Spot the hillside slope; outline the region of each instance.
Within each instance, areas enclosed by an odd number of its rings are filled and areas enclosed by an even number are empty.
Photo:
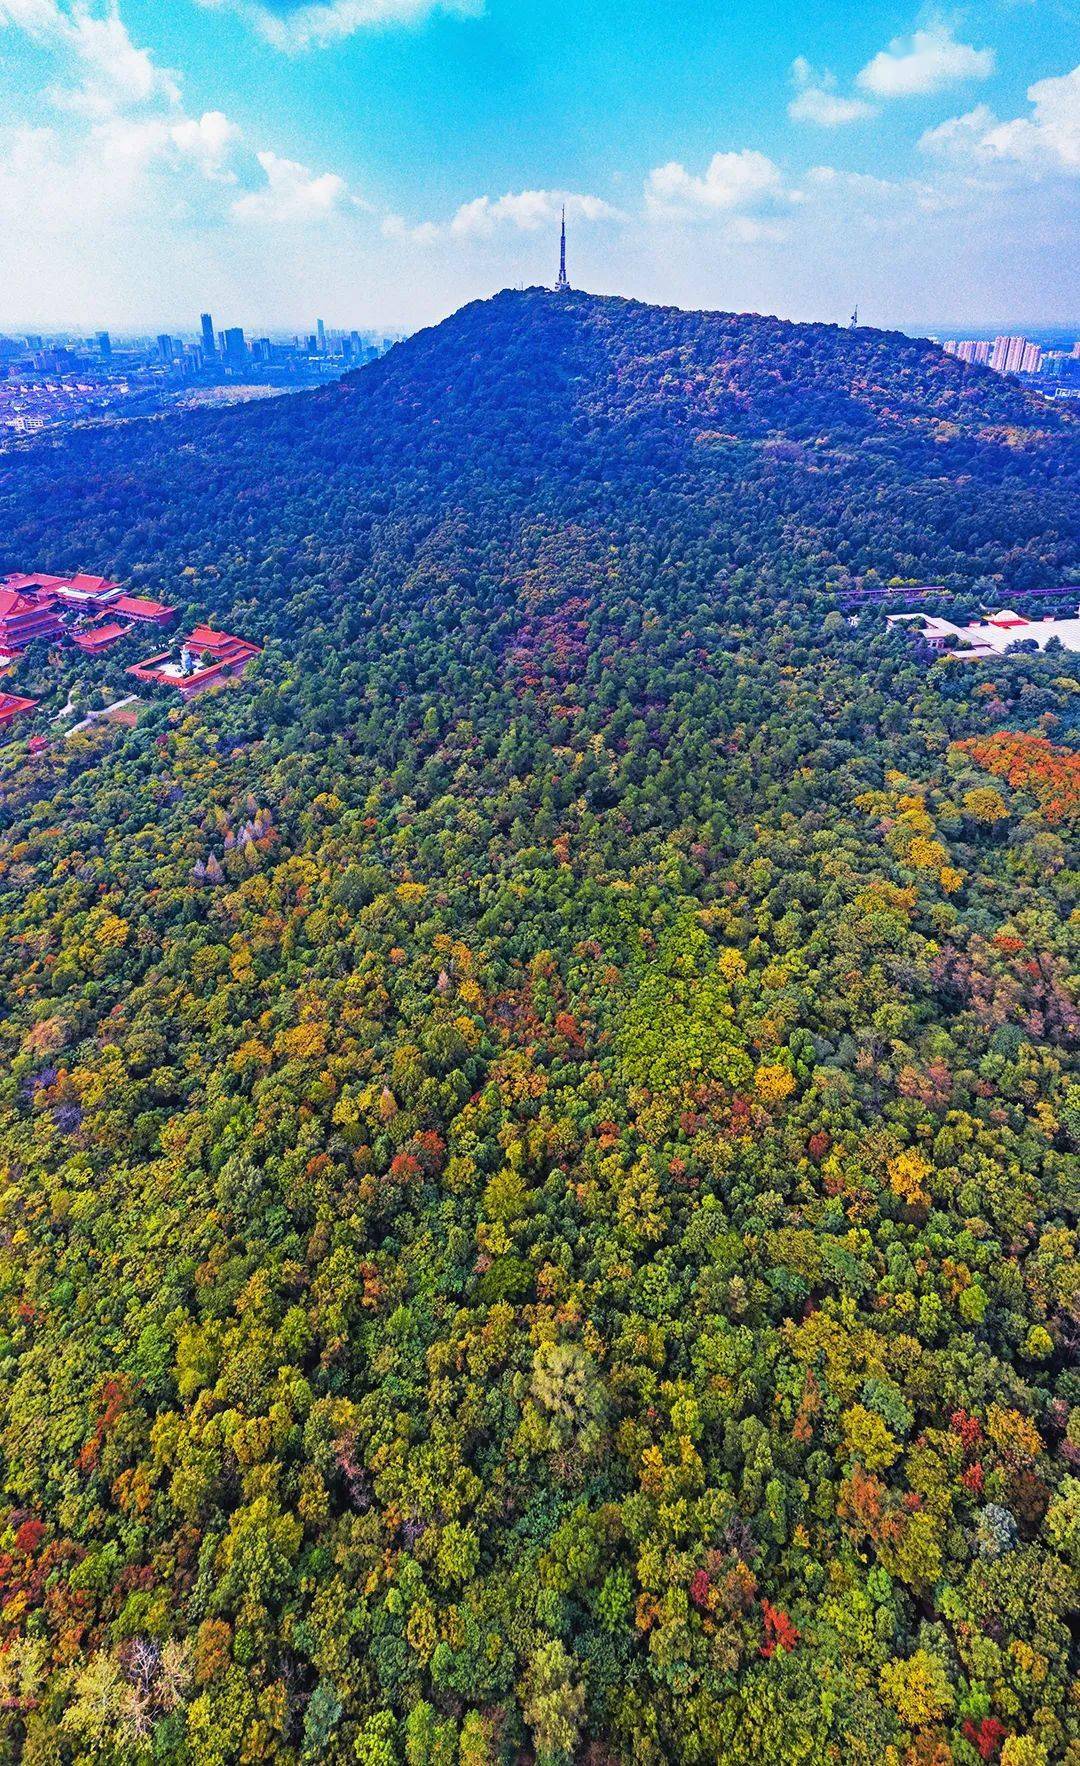
[[[0,567],[103,570],[267,642],[241,685],[182,707],[155,697],[133,731],[100,724],[69,742],[51,722],[69,693],[123,688],[136,639],[100,658],[30,653],[18,666],[49,746],[0,745],[0,1763],[212,1766],[359,1761],[362,1766],[976,1766],[1062,1766],[1076,1754],[1068,1632],[1080,1524],[1077,1237],[1080,658],[1062,653],[929,667],[876,614],[852,628],[820,588],[872,570],[1009,586],[1076,568],[1076,425],[1004,382],[907,339],[528,292],[471,307],[334,388],[240,411],[75,435],[0,461]]]

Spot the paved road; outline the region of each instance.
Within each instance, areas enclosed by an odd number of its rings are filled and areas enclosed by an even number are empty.
[[[67,731],[68,738],[86,729],[98,721],[107,718],[114,712],[122,707],[139,702],[139,695],[129,695],[100,710],[93,711]]]

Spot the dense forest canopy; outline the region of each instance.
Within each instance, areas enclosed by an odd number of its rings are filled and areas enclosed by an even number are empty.
[[[334,387],[245,409],[71,433],[0,460],[0,569],[101,571],[266,645],[241,684],[182,706],[157,697],[132,731],[102,724],[32,755],[18,726],[0,753],[0,1760],[47,1765],[355,1761],[371,1766],[740,1766],[740,1762],[1041,1766],[1076,1758],[1069,1620],[1080,1562],[1077,982],[1080,658],[1061,652],[931,664],[873,611],[849,625],[836,591],[891,578],[945,584],[965,606],[1080,577],[1079,425],[1004,379],[905,337],[529,291],[474,305]],[[47,718],[125,687],[134,638],[102,658],[31,651],[16,676]]]

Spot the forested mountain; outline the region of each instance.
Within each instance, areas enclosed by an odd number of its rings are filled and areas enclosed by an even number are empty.
[[[697,314],[575,294],[553,301],[541,290],[475,304],[332,388],[242,411],[88,431],[10,458],[0,499],[4,558],[45,557],[68,569],[73,552],[132,579],[159,583],[175,596],[180,563],[212,565],[226,601],[251,602],[267,631],[297,579],[333,589],[335,565],[352,581],[399,552],[404,522],[411,541],[456,510],[479,537],[513,544],[524,519],[615,525],[623,541],[643,517],[646,545],[671,532],[684,552],[700,543],[707,584],[739,565],[797,587],[820,586],[826,569],[976,581],[983,571],[1019,585],[1054,579],[1075,558],[1077,422],[987,370],[955,361],[927,342],[888,333],[796,325],[758,317]]]
[[[330,389],[243,409],[77,433],[0,459],[0,571],[85,568],[266,644],[241,685],[30,753],[16,726],[0,753],[0,1761],[45,1763],[360,1761],[365,1766],[741,1766],[741,1762],[1044,1766],[1076,1757],[1068,1621],[1080,1566],[1077,982],[1080,658],[1062,652],[930,666],[875,613],[850,627],[834,593],[858,577],[942,582],[977,599],[1080,576],[1078,424],[1002,379],[909,338],[527,291],[473,306]],[[121,687],[133,639],[101,659],[30,653],[16,679],[53,716],[69,693]]]

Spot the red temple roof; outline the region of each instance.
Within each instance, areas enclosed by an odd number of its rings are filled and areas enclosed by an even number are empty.
[[[130,618],[140,619],[157,623],[165,623],[175,617],[175,608],[148,598],[123,595],[111,604],[111,611],[125,615]]]
[[[67,586],[80,593],[97,594],[114,589],[119,586],[114,582],[101,576],[82,573],[77,573],[67,580]]]
[[[46,573],[12,573],[4,578],[4,584],[20,592],[68,590],[80,596],[94,596],[108,593],[120,586],[103,576],[78,572],[70,575],[58,575]]]
[[[18,592],[22,592],[43,589],[55,589],[67,583],[69,579],[64,577],[39,573],[34,574],[10,573],[4,580],[3,586]]]
[[[113,622],[109,622],[72,635],[72,640],[76,646],[85,652],[92,653],[106,649],[129,631],[131,627]]]
[[[208,653],[218,661],[231,661],[253,656],[259,653],[261,647],[248,640],[216,630],[208,625],[201,624],[195,626],[186,641],[188,649],[199,654]]]
[[[18,716],[35,708],[39,702],[35,699],[0,693],[0,726],[5,726],[14,720]]]

